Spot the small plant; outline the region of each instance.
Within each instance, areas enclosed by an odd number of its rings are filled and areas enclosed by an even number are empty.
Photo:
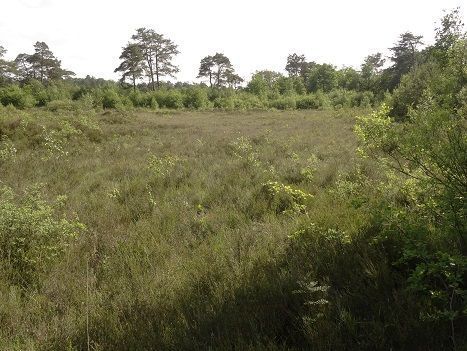
[[[273,181],[269,181],[262,185],[262,192],[265,196],[271,209],[272,209],[277,213],[302,213],[306,212],[306,204],[312,197],[312,195],[306,193],[299,189],[295,189],[288,185]]]
[[[257,155],[250,140],[244,137],[239,137],[230,143],[229,145],[232,150],[235,157],[239,159],[244,160],[248,163],[257,166],[261,163],[257,158]]]
[[[116,187],[114,187],[108,194],[109,197],[113,199],[120,199],[121,197],[121,195],[120,190]]]
[[[313,181],[314,176],[318,168],[319,162],[319,160],[317,156],[313,154],[311,154],[311,155],[307,160],[307,164],[301,169],[300,173],[305,180],[309,182]]]
[[[426,251],[419,244],[418,247],[405,249],[399,264],[409,263],[414,260],[419,262],[413,270],[408,280],[408,290],[418,295],[425,307],[420,314],[421,321],[436,322],[449,322],[451,331],[451,339],[455,350],[456,348],[456,328],[455,323],[467,316],[467,287],[464,280],[467,274],[467,257],[440,252],[435,254],[427,255]]]
[[[13,143],[6,135],[2,135],[0,139],[0,162],[4,162],[12,159],[16,156],[17,150],[15,147]]]
[[[316,281],[305,281],[303,280],[298,282],[299,289],[294,291],[294,293],[299,294],[303,296],[305,301],[304,304],[307,310],[305,314],[302,318],[304,324],[306,329],[312,329],[314,324],[320,319],[325,316],[326,309],[329,303],[327,299],[327,294],[330,286],[325,285],[321,285]]]
[[[148,164],[148,169],[157,177],[163,178],[168,176],[179,162],[181,161],[179,157],[173,156],[168,155],[163,157],[159,157],[151,154]]]
[[[48,203],[41,198],[38,187],[29,188],[22,200],[8,187],[2,187],[0,191],[0,259],[2,263],[6,268],[11,281],[23,287],[27,287],[38,282],[39,275],[47,270],[51,263],[63,255],[72,240],[85,230],[85,226],[76,219],[70,220],[58,215],[58,211],[65,201],[66,197],[59,197],[53,203]]]
[[[74,128],[69,122],[65,121],[61,121],[59,129],[48,130],[43,126],[43,135],[44,145],[46,152],[42,158],[46,160],[53,158],[57,159],[68,156],[69,152],[66,150],[66,146],[69,140],[73,137],[82,134],[81,130]]]

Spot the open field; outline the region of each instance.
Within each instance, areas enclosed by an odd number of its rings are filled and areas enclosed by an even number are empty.
[[[392,246],[378,236],[383,210],[380,185],[384,178],[377,163],[357,156],[357,139],[354,132],[355,116],[366,114],[367,110],[194,112],[170,111],[116,111],[23,109],[0,108],[0,227],[3,263],[0,270],[0,350],[150,350],[249,349],[253,350],[352,349],[358,350],[417,349],[432,343],[429,326],[418,324],[413,316],[418,316],[416,296],[407,295],[401,285],[405,280],[391,262]],[[450,343],[448,338],[438,340],[440,348]]]
[[[89,113],[48,113],[37,109],[27,113],[5,108],[0,131],[7,136],[17,151],[1,163],[1,186],[10,188],[19,204],[35,191],[55,209],[50,221],[64,218],[84,224],[62,258],[32,272],[42,283],[37,297],[22,301],[18,291],[2,286],[3,323],[2,336],[8,346],[11,341],[34,348],[43,343],[61,348],[69,344],[85,347],[85,321],[89,317],[90,340],[94,348],[173,347],[204,347],[212,343],[221,346],[228,333],[227,344],[235,341],[259,343],[260,329],[274,327],[263,332],[274,339],[286,328],[296,328],[299,320],[289,314],[300,305],[301,298],[293,297],[290,291],[298,289],[295,277],[281,277],[284,273],[277,267],[289,245],[290,237],[302,222],[312,221],[353,232],[360,222],[328,191],[340,177],[354,170],[356,141],[352,131],[356,111],[251,112]],[[287,185],[298,191],[296,199],[285,191],[273,194],[266,184],[271,181]],[[56,198],[63,195],[67,198],[59,205],[54,202]],[[32,289],[34,281],[22,282]],[[290,302],[297,305],[288,312]],[[30,228],[35,223],[22,223]]]

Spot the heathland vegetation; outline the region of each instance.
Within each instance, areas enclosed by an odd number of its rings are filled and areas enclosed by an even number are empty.
[[[216,52],[201,59],[198,77],[206,83],[188,84],[163,81],[178,71],[172,60],[179,52],[176,43],[150,29],[140,28],[122,50],[119,82],[93,78],[74,78],[44,42],[35,43],[33,54],[20,54],[13,62],[4,59],[5,49],[0,49],[0,350],[467,350],[467,133],[467,38],[457,9],[444,15],[436,29],[434,44],[422,46],[422,36],[404,32],[392,49],[388,65],[380,53],[368,56],[360,70],[310,62],[302,55],[289,55],[286,65],[287,76],[271,71],[257,72],[245,83],[224,54]]]

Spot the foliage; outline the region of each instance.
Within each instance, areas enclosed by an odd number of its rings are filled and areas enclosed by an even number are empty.
[[[34,106],[35,102],[34,98],[19,87],[15,85],[12,85],[7,87],[0,90],[0,102],[5,106],[10,105],[10,104],[18,108],[22,109]]]
[[[179,53],[177,45],[171,40],[156,32],[152,29],[142,28],[138,28],[136,32],[132,37],[134,44],[126,48],[131,51],[132,70],[135,74],[135,80],[141,69],[144,69],[146,76],[150,79],[152,90],[155,90],[156,86],[160,88],[160,79],[165,76],[172,76],[180,70],[172,62],[174,57]],[[128,56],[125,51],[122,55],[123,57]],[[142,62],[144,59],[144,66]],[[156,78],[154,81],[154,75]]]
[[[122,72],[122,76],[121,81],[125,82],[126,78],[130,78],[132,82],[133,88],[135,91],[136,87],[136,81],[141,78],[146,67],[144,63],[143,52],[140,45],[136,44],[129,44],[123,48],[122,53],[120,57],[121,63],[115,70],[114,72]]]
[[[218,88],[222,86],[227,85],[231,87],[235,87],[243,81],[235,72],[233,66],[230,61],[230,59],[221,53],[217,53],[211,56],[207,56],[201,60],[200,65],[199,72],[197,78],[202,78],[204,77],[209,78],[210,87],[216,86]]]
[[[184,104],[183,103],[183,97],[181,93],[177,90],[160,90],[153,94],[154,95],[159,107],[163,108],[176,109],[183,108]]]
[[[115,108],[121,106],[122,102],[120,97],[116,91],[111,89],[107,89],[103,91],[102,98],[102,106],[104,109]]]
[[[25,197],[19,198],[9,187],[3,187],[0,191],[1,196],[0,207],[0,240],[1,244],[0,258],[5,268],[10,281],[23,287],[29,287],[40,283],[39,277],[48,271],[53,263],[61,257],[73,239],[77,237],[86,228],[77,220],[67,220],[56,215],[65,198],[61,197],[50,205],[41,198],[38,187],[27,189]]]
[[[184,92],[183,103],[186,108],[199,109],[201,109],[209,107],[210,103],[206,90],[201,88],[189,88]]]
[[[308,202],[312,196],[299,189],[295,189],[288,185],[273,181],[268,181],[262,185],[262,193],[267,198],[269,207],[277,213],[282,213],[305,212],[307,207]]]
[[[270,101],[269,105],[271,106],[269,107],[275,108],[280,110],[295,109],[296,107],[296,102],[295,97],[283,97],[278,99]]]
[[[360,118],[356,129],[365,151],[382,162],[390,169],[397,171],[399,176],[394,175],[390,184],[394,188],[401,187],[400,193],[401,199],[406,205],[402,206],[395,201],[386,217],[391,229],[402,236],[398,244],[401,251],[401,257],[398,262],[403,263],[408,275],[408,288],[421,294],[425,298],[420,302],[421,314],[425,320],[447,321],[451,322],[451,339],[455,349],[456,343],[455,321],[465,319],[466,289],[464,282],[466,274],[464,256],[467,251],[467,244],[465,221],[466,211],[465,204],[466,188],[467,140],[465,136],[465,119],[442,107],[436,103],[434,98],[426,94],[418,106],[409,113],[410,123],[399,126],[388,117],[388,108],[384,107],[370,117]]]

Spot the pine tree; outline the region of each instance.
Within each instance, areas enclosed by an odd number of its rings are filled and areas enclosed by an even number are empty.
[[[140,45],[136,44],[129,43],[124,47],[122,49],[122,53],[119,58],[122,60],[121,64],[116,68],[114,72],[122,72],[122,76],[121,81],[124,82],[129,77],[132,83],[134,91],[136,88],[136,81],[141,78],[145,69],[145,64],[143,54]]]
[[[140,47],[146,64],[145,69],[153,90],[155,90],[156,85],[160,88],[160,78],[166,76],[173,76],[180,70],[172,62],[174,56],[179,54],[177,47],[171,40],[166,38],[161,34],[156,33],[154,30],[145,28],[138,28],[136,34],[131,37]],[[154,75],[156,79],[154,81]]]

